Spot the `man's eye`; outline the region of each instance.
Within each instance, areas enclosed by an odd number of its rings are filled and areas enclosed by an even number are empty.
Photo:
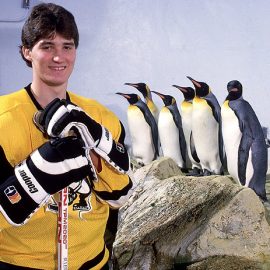
[[[53,47],[48,45],[47,46],[43,46],[42,49],[45,50],[49,50]]]
[[[64,48],[65,50],[69,50],[73,49],[73,46],[65,46]]]

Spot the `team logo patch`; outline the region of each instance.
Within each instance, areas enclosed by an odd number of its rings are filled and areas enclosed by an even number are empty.
[[[4,191],[5,194],[9,200],[12,204],[18,203],[21,200],[21,196],[20,195],[14,186],[12,185],[13,186],[8,186]]]
[[[117,143],[116,146],[116,148],[119,152],[124,153],[125,153],[125,149],[123,145],[119,143]]]

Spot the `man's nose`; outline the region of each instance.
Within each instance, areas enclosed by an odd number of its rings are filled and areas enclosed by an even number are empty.
[[[58,62],[60,62],[62,58],[62,51],[60,49],[56,49],[53,56],[53,61]]]

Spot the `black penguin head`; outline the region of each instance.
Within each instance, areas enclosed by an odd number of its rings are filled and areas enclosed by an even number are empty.
[[[175,98],[170,95],[166,95],[156,91],[150,91],[153,93],[157,94],[162,100],[165,106],[169,106],[176,103],[176,102]]]
[[[195,88],[196,94],[199,97],[204,97],[208,95],[211,91],[209,85],[204,82],[200,82],[195,80],[188,76],[187,77],[193,84]]]
[[[242,84],[237,80],[233,80],[229,82],[228,81],[227,87],[228,93],[229,93],[227,97],[226,96],[226,100],[235,100],[241,97],[242,95]]]
[[[184,87],[176,85],[173,85],[171,86],[175,87],[180,90],[183,94],[186,101],[190,101],[194,99],[193,98],[195,97],[195,90],[191,87]]]
[[[142,94],[144,98],[149,97],[151,98],[151,95],[149,87],[148,88],[147,84],[143,83],[125,83],[125,85],[133,86],[134,87]]]
[[[139,96],[140,95],[134,94],[128,94],[117,92],[116,94],[120,95],[126,98],[129,103],[130,104],[132,105],[136,103],[140,100],[141,100]]]

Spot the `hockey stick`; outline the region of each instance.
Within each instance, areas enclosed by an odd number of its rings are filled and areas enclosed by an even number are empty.
[[[68,187],[67,187],[62,190],[59,193],[58,211],[57,226],[58,241],[57,245],[58,251],[57,249],[58,255],[58,270],[68,270]],[[34,115],[33,120],[34,124],[43,132],[44,132],[43,128],[40,124],[40,119],[41,111],[37,111]]]
[[[59,192],[58,213],[58,270],[67,270],[68,268],[68,187],[65,188]]]

